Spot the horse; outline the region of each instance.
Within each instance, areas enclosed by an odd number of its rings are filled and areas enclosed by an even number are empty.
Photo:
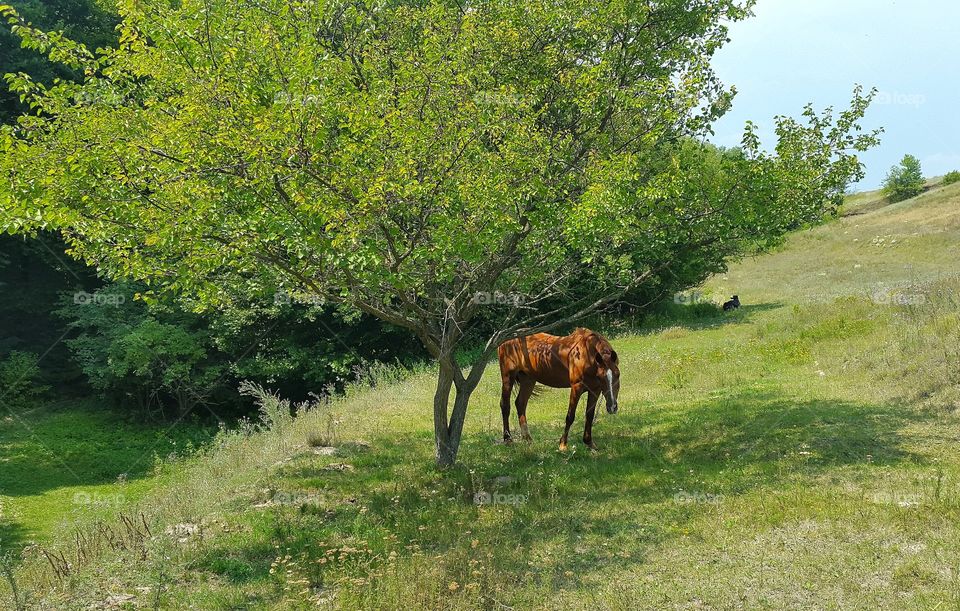
[[[507,340],[497,347],[502,380],[501,408],[503,420],[503,441],[507,444],[512,442],[509,424],[511,395],[515,384],[519,389],[516,399],[516,408],[523,439],[532,442],[527,426],[526,411],[527,403],[537,383],[556,388],[571,388],[565,429],[559,445],[561,452],[567,449],[568,433],[575,419],[576,409],[581,396],[587,392],[586,420],[583,437],[584,444],[593,450],[597,449],[591,437],[596,405],[601,394],[605,397],[607,413],[615,415],[618,411],[618,397],[620,385],[620,373],[617,354],[608,341],[599,334],[584,328],[579,328],[567,336],[558,336],[542,333]]]
[[[722,307],[723,311],[728,311],[739,308],[741,305],[739,299],[737,295],[733,295],[731,300],[727,301],[728,302],[723,303]]]

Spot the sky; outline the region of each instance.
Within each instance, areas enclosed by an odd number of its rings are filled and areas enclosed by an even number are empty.
[[[862,123],[865,128],[884,127],[880,145],[860,156],[866,167],[866,177],[852,189],[864,190],[878,187],[889,169],[908,153],[919,158],[926,177],[938,176],[952,170],[960,170],[960,2],[952,0],[759,0],[753,17],[730,26],[730,42],[715,55],[713,66],[722,81],[738,89],[732,110],[715,124],[714,143],[726,146],[738,145],[746,120],[757,122],[765,147],[773,147],[773,118],[780,114],[798,117],[807,101],[819,109],[832,105],[837,111],[847,107],[855,83],[880,90]]]

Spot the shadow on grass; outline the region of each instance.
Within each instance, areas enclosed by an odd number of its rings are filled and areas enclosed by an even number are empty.
[[[903,448],[900,430],[922,416],[897,407],[816,400],[799,402],[771,392],[751,391],[707,399],[686,407],[600,418],[593,433],[602,451],[589,454],[579,442],[577,451],[561,454],[555,450],[561,422],[533,424],[534,444],[495,445],[491,436],[476,433],[463,441],[459,466],[440,472],[432,466],[430,436],[422,434],[374,439],[371,450],[332,458],[303,454],[274,473],[277,489],[321,491],[322,507],[286,506],[266,510],[273,526],[231,548],[208,550],[206,567],[231,566],[225,559],[245,558],[243,571],[226,570],[232,580],[266,580],[264,552],[274,545],[304,556],[311,566],[323,556],[320,540],[328,546],[360,541],[382,557],[392,550],[407,555],[412,548],[440,557],[450,580],[464,579],[454,557],[469,557],[474,546],[491,552],[497,573],[518,578],[536,565],[533,580],[553,588],[582,587],[582,580],[599,579],[605,571],[636,565],[707,512],[717,511],[719,504],[746,495],[802,487],[821,475],[842,468],[882,468],[905,463],[922,465],[922,459]],[[329,470],[330,463],[351,463],[351,470]],[[573,431],[582,432],[582,417]]]
[[[167,456],[171,451],[181,451],[186,444],[203,445],[213,434],[198,425],[185,424],[174,427],[164,424],[135,424],[116,412],[81,401],[44,406],[25,413],[1,409],[4,415],[0,420],[0,495],[8,498],[0,511],[0,546],[6,549],[21,547],[28,535],[36,537],[34,518],[46,516],[26,515],[16,501],[20,497],[38,496],[57,489],[115,484],[120,476],[128,482],[149,476],[154,465],[153,455]],[[66,514],[74,507],[60,499],[46,505],[34,504],[34,512]]]
[[[0,474],[0,494],[11,496],[31,496],[65,486],[108,484],[116,481],[119,476],[132,479],[144,476],[153,468],[153,454],[164,456],[189,442],[199,446],[213,435],[201,427],[188,424],[172,427],[162,423],[153,425],[132,423],[113,411],[80,405],[66,407],[61,405],[33,412],[29,418],[12,415],[0,420],[0,458],[4,462]]]
[[[651,335],[660,333],[669,328],[681,328],[689,330],[700,330],[716,328],[733,324],[739,325],[752,322],[753,317],[758,314],[783,308],[785,304],[781,302],[746,304],[736,310],[725,312],[718,306],[702,304],[687,305],[669,304],[663,310],[654,312],[639,320],[629,320],[625,323],[623,317],[599,316],[587,322],[586,326],[597,329],[611,335]]]
[[[22,549],[28,540],[29,533],[18,523],[6,520],[4,516],[0,515],[0,554]]]

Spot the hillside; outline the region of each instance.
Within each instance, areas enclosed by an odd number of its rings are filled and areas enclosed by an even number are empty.
[[[566,455],[557,452],[567,394],[550,389],[528,409],[534,444],[499,445],[499,380],[490,367],[470,407],[459,467],[440,473],[431,463],[433,372],[373,371],[374,387],[356,386],[342,399],[290,420],[269,396],[264,401],[265,425],[219,435],[210,446],[161,464],[128,495],[123,483],[97,490],[107,502],[65,507],[65,495],[52,493],[48,511],[83,523],[79,539],[71,526],[51,527],[39,545],[28,546],[13,578],[21,603],[56,608],[401,608],[800,608],[955,607],[960,605],[960,373],[960,308],[955,271],[960,260],[960,183],[887,206],[874,193],[855,197],[836,221],[792,236],[777,252],[740,262],[702,288],[701,297],[717,302],[736,292],[745,306],[727,315],[706,307],[681,308],[635,327],[623,320],[607,329],[623,361],[620,415],[600,413],[593,435],[601,451],[592,454],[577,442]],[[579,442],[583,405],[574,429]]]

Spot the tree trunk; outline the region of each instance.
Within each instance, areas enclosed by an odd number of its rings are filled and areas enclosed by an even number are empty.
[[[453,383],[453,371],[441,360],[439,367],[439,373],[437,387],[434,400],[434,419],[436,454],[437,465],[441,467],[452,465],[455,460],[457,448],[450,448],[448,425],[448,408],[450,390]]]
[[[472,366],[469,374],[465,379],[452,356],[440,357],[437,389],[434,400],[434,415],[436,459],[438,467],[447,467],[455,463],[461,439],[467,408],[472,392],[476,389],[486,365],[486,353]],[[455,390],[453,412],[449,413],[448,409],[451,388]]]

